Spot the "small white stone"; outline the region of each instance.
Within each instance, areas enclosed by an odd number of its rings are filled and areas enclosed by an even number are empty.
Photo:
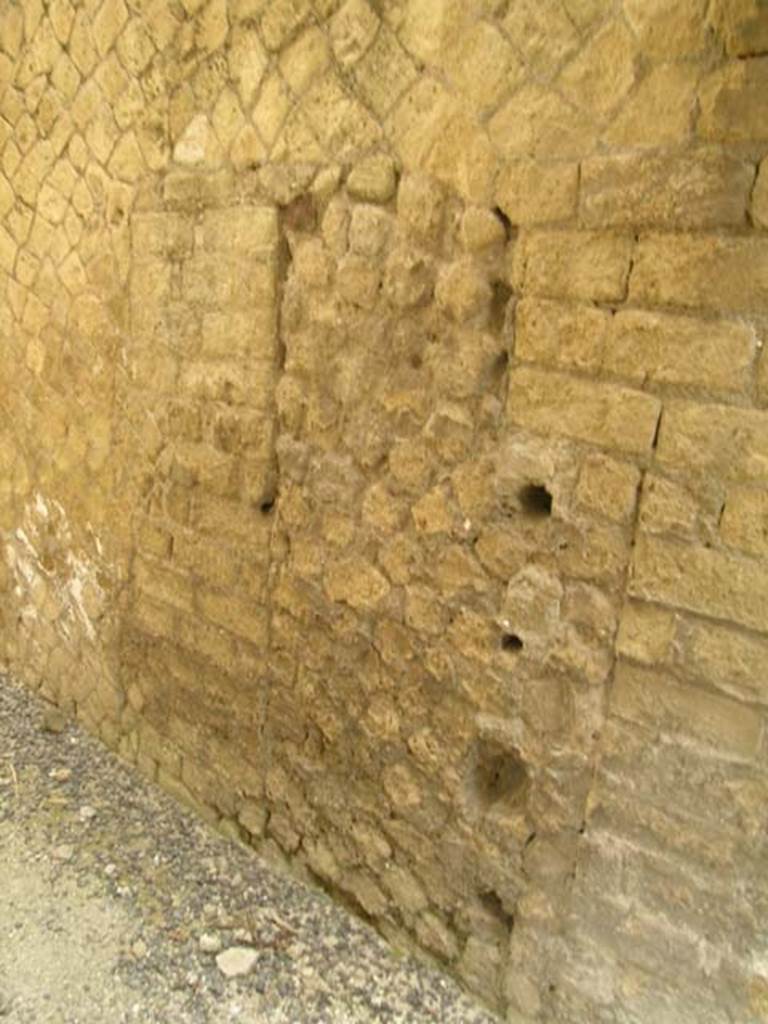
[[[79,809],[79,816],[82,822],[86,822],[91,820],[97,816],[97,810],[91,806],[85,805]]]
[[[255,965],[258,959],[256,951],[248,947],[234,946],[219,954],[216,958],[217,967],[228,978],[244,975],[249,973]]]
[[[215,933],[205,932],[199,938],[199,947],[202,952],[211,954],[220,952],[222,945],[221,937]]]
[[[52,855],[58,860],[65,861],[69,861],[72,857],[74,853],[74,847],[68,844],[63,844],[52,849]]]

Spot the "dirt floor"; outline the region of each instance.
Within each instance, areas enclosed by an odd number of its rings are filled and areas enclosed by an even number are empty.
[[[405,956],[398,956],[369,928],[334,905],[328,898],[270,870],[248,850],[221,837],[134,774],[73,725],[43,717],[43,705],[25,691],[0,676],[0,1024],[215,1024],[234,1021],[246,1024],[360,1024],[372,1022],[438,1022],[442,1024],[492,1024],[493,1019],[462,995],[450,981]]]

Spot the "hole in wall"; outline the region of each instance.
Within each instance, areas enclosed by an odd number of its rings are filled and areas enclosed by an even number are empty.
[[[518,496],[522,512],[530,518],[545,518],[551,516],[553,499],[551,493],[544,485],[534,484],[527,484],[519,490]]]
[[[507,240],[511,239],[513,232],[513,226],[510,219],[498,205],[493,208],[493,213],[501,223],[504,229]]]
[[[491,915],[503,925],[507,929],[511,931],[514,925],[514,916],[505,910],[502,900],[496,892],[490,890],[479,894],[479,900],[485,911]]]
[[[509,355],[506,350],[502,350],[495,355],[489,367],[487,378],[487,385],[489,390],[493,389],[501,396],[500,392],[505,390],[505,385],[506,377],[509,366]]]
[[[468,781],[468,794],[471,804],[483,813],[501,804],[513,806],[522,804],[526,797],[530,781],[526,764],[516,749],[503,747],[493,739],[481,739],[477,746]]]
[[[522,640],[518,635],[511,633],[506,633],[502,635],[501,642],[501,649],[506,652],[515,653],[521,650],[524,645]]]
[[[313,231],[317,225],[317,209],[313,197],[306,193],[296,197],[282,208],[282,222],[285,228],[299,232],[306,232]]]
[[[506,316],[509,303],[513,295],[512,290],[506,282],[499,280],[493,281],[490,312],[490,319],[491,327],[494,331],[499,332],[503,331],[506,323]]]
[[[256,505],[260,513],[265,516],[270,515],[274,510],[277,498],[277,489],[270,485],[263,491],[259,500]]]

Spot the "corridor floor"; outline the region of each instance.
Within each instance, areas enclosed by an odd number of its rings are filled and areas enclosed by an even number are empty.
[[[459,992],[451,982],[407,956],[397,956],[373,931],[320,894],[272,871],[246,849],[219,836],[159,791],[145,783],[71,723],[45,727],[42,703],[0,676],[0,1024],[256,1024],[349,1024],[438,1022],[442,1024],[492,1024],[493,1019]],[[238,959],[249,969],[244,975],[227,976]]]

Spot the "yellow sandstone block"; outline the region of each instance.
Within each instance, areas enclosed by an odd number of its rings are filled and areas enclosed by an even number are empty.
[[[513,285],[525,295],[606,302],[621,301],[625,297],[634,243],[630,235],[581,231],[531,230],[522,233],[515,250],[512,271]]]
[[[513,225],[523,225],[565,220],[575,215],[578,195],[578,166],[574,163],[549,163],[545,161],[516,160],[507,164],[502,170],[495,189],[496,201]]]
[[[732,481],[763,483],[768,472],[768,411],[719,405],[684,402],[670,402],[665,408],[660,430],[657,456],[660,466],[680,473]]]
[[[768,558],[768,492],[744,487],[729,488],[720,525],[720,534],[726,544],[758,557]]]
[[[630,283],[630,299],[635,302],[687,308],[697,307],[715,312],[754,313],[768,313],[768,238],[756,236],[652,234],[640,238]]]
[[[628,389],[523,367],[511,372],[507,414],[510,421],[545,434],[568,437],[629,453],[642,454],[650,452],[660,412],[660,402],[650,395]]]
[[[637,503],[640,480],[640,472],[637,467],[629,463],[619,462],[606,456],[596,454],[588,457],[582,465],[575,493],[577,506],[615,522],[627,523],[631,520]]]
[[[629,591],[634,596],[681,608],[692,612],[730,621],[764,632],[768,632],[768,577],[763,564],[734,554],[680,541],[645,534],[640,536],[635,547]]]
[[[754,166],[747,161],[705,148],[683,156],[621,155],[588,158],[581,167],[580,215],[587,226],[653,226],[667,228],[704,228],[730,225],[736,227],[743,225],[754,178]]]
[[[692,686],[679,683],[670,676],[662,675],[656,670],[642,669],[620,662],[611,696],[610,710],[618,716],[666,733],[687,735],[701,741],[721,753],[747,759],[754,758],[758,752],[762,736],[762,722],[760,716],[752,709],[729,699]]]

